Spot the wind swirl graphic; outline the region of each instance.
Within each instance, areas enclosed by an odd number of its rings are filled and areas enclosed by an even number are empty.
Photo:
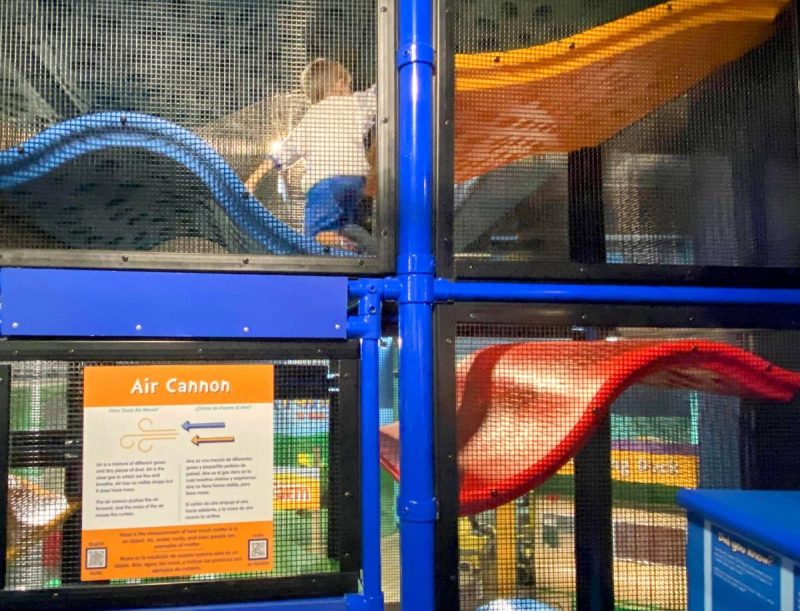
[[[159,429],[153,428],[154,424],[151,419],[145,417],[140,420],[138,424],[138,432],[124,435],[120,438],[120,447],[126,450],[136,448],[139,452],[146,453],[152,451],[154,441],[173,440],[177,438],[178,434],[177,429]]]

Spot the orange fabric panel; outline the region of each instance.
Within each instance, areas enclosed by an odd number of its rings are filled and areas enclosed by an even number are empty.
[[[775,18],[789,4],[787,0],[674,0],[553,43],[505,52],[455,56],[455,182],[460,182],[534,154],[567,152],[598,145],[687,90],[720,67],[740,57],[773,35]]]

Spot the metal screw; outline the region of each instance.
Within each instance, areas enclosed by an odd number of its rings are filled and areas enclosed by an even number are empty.
[[[244,326],[243,328],[243,332],[245,333],[249,333],[250,330],[248,326]]]
[[[381,6],[379,11],[384,13],[388,10],[386,6]]]
[[[123,262],[127,262],[129,259],[127,255],[123,255],[121,258],[121,259]]]
[[[15,329],[19,327],[19,323],[17,322],[12,322],[12,328]]]
[[[249,264],[249,258],[244,258],[242,261],[243,264]]]
[[[375,293],[377,289],[376,286],[371,284],[371,285],[368,286],[368,292],[373,293]]]
[[[384,116],[385,117],[382,117],[381,121],[383,124],[387,124],[389,122],[389,118]]]
[[[335,329],[337,330],[341,329],[341,325],[338,323],[337,322],[334,326]]]
[[[142,325],[140,324],[136,324],[135,326],[135,330],[137,331],[141,331],[142,329]]]

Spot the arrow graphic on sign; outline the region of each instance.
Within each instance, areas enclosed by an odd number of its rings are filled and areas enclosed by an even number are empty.
[[[182,424],[182,428],[188,432],[192,429],[209,428],[225,428],[225,422],[196,423],[192,423],[187,420]]]
[[[231,443],[235,441],[235,439],[233,436],[221,437],[200,437],[199,435],[195,435],[191,440],[194,444],[198,446],[205,443]]]

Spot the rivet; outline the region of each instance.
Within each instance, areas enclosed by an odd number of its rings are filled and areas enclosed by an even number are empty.
[[[389,122],[389,118],[384,116],[381,121],[382,121],[383,124],[387,124]]]
[[[334,326],[334,327],[336,330],[340,330],[341,328],[341,324],[337,323]]]
[[[19,324],[18,322],[12,322],[12,328],[16,329],[17,327],[18,329]]]
[[[136,324],[135,326],[135,330],[137,331],[141,331],[142,329],[142,325],[140,324]]]
[[[244,258],[242,261],[243,264],[249,264],[249,258]]]
[[[127,255],[123,255],[121,258],[122,261],[124,262],[128,262],[129,258]]]
[[[245,333],[249,333],[250,330],[248,326],[244,326],[243,328],[243,332]]]
[[[379,11],[384,13],[388,10],[386,6],[381,6]]]

